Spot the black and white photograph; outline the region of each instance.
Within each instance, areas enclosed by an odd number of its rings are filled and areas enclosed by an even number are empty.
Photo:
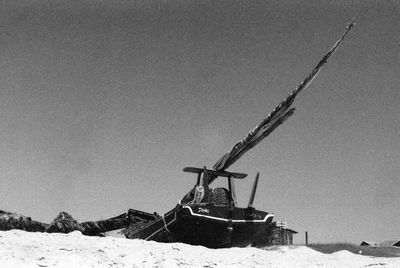
[[[37,267],[209,267],[400,267],[400,2],[395,0],[220,0],[0,0],[0,268]]]

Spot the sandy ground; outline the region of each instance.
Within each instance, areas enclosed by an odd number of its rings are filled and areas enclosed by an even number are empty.
[[[10,231],[0,231],[0,267],[4,268],[11,267],[151,267],[400,267],[400,258],[377,258],[358,255],[346,251],[342,251],[331,254],[323,254],[303,246],[280,246],[267,249],[245,248],[218,249],[214,250],[199,246],[194,246],[178,243],[168,244],[112,237],[101,238],[83,236],[79,231],[68,234],[31,233],[16,230]]]

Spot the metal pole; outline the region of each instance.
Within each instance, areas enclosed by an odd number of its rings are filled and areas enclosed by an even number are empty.
[[[308,233],[309,232],[305,231],[305,244],[307,247],[308,243]]]

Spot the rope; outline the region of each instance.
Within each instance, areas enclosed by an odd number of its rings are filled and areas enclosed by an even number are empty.
[[[169,238],[170,242],[174,242],[173,236],[169,229],[168,229],[167,225],[164,214],[162,217],[164,225],[164,227],[167,232],[168,240]]]
[[[167,226],[164,214],[162,217],[164,225],[165,228],[168,233],[170,233],[170,231]]]

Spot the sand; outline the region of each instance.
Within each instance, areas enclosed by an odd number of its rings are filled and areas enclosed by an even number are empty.
[[[174,243],[170,244],[139,240],[131,240],[114,237],[87,237],[77,231],[69,234],[32,233],[17,230],[0,231],[0,268],[15,267],[129,267],[400,267],[400,258],[380,258],[364,256],[351,253],[347,251],[341,251],[331,254],[324,254],[303,246],[277,246],[264,249],[250,248],[210,249],[200,246],[192,246],[180,243]]]

